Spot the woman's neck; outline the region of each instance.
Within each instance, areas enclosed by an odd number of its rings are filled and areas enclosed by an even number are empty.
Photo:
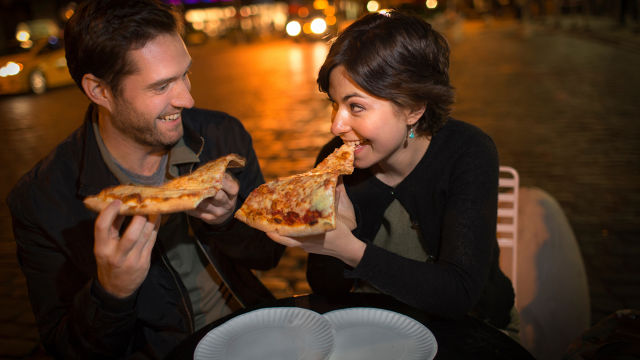
[[[408,140],[407,146],[397,151],[389,157],[377,163],[372,169],[375,176],[382,182],[391,187],[395,187],[405,179],[414,169],[424,156],[430,144],[430,137],[424,136],[419,136],[414,139]]]

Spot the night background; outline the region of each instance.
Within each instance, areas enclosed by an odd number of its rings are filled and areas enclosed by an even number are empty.
[[[399,8],[423,17],[448,38],[451,48],[451,81],[457,92],[452,116],[480,127],[492,137],[499,149],[500,163],[518,170],[521,188],[540,188],[556,199],[571,227],[587,279],[587,299],[557,295],[548,301],[570,310],[572,302],[589,303],[588,322],[591,327],[620,309],[640,309],[640,162],[640,25],[638,21],[638,1],[521,0],[393,1],[368,2],[356,0],[274,2],[270,1],[172,1],[185,17],[185,41],[193,58],[192,93],[198,107],[223,110],[240,119],[252,136],[266,180],[311,169],[319,148],[330,138],[330,106],[314,81],[327,51],[327,40],[363,13],[384,8]],[[3,165],[0,191],[0,359],[46,359],[29,305],[26,283],[17,262],[11,224],[5,198],[16,181],[81,123],[88,101],[71,82],[65,67],[60,29],[76,7],[76,3],[58,0],[44,1],[0,0],[0,161]],[[277,268],[259,275],[278,298],[310,292],[304,277],[305,253],[289,248]],[[530,218],[520,217],[521,240],[536,231]],[[549,261],[537,259],[539,265],[566,272],[560,257]],[[518,286],[544,287],[553,283],[553,277]],[[19,61],[16,54],[32,54]],[[520,259],[534,254],[518,253]]]

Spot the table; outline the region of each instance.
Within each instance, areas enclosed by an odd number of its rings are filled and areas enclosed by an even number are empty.
[[[256,306],[243,309],[220,319],[208,325],[191,335],[170,353],[167,359],[192,359],[194,350],[198,343],[210,330],[239,315],[256,309],[270,307],[298,307],[312,310],[322,314],[333,310],[351,307],[375,307],[394,311],[411,317],[425,325],[434,335],[438,344],[438,351],[435,360],[462,359],[481,359],[506,360],[525,359],[534,360],[533,356],[529,353],[518,343],[497,329],[471,316],[467,316],[456,320],[436,318],[414,308],[399,302],[388,296],[379,294],[371,294],[353,293],[335,298],[312,294],[280,299]]]

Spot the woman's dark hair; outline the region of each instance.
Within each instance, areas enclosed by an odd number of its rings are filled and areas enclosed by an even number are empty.
[[[87,0],[80,5],[65,27],[65,48],[67,65],[72,78],[82,90],[82,79],[84,75],[90,73],[106,82],[115,94],[119,94],[122,78],[136,71],[128,56],[128,51],[142,48],[149,41],[162,34],[180,33],[182,29],[182,24],[177,15],[170,6],[155,0]]]
[[[413,109],[426,104],[426,111],[417,123],[416,131],[433,135],[441,128],[447,118],[454,100],[454,92],[449,80],[449,47],[445,38],[427,23],[419,18],[393,11],[382,13],[374,13],[366,15],[349,26],[335,39],[319,72],[317,82],[321,91],[328,94],[330,74],[335,67],[342,65],[353,80],[366,91],[375,96],[386,99],[402,107]]]

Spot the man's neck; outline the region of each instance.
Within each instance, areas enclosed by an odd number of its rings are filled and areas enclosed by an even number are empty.
[[[133,173],[145,176],[150,176],[157,170],[162,158],[168,151],[167,149],[147,146],[137,143],[113,127],[110,122],[105,116],[109,116],[100,111],[98,118],[98,126],[101,138],[105,146],[113,158],[124,168]]]

